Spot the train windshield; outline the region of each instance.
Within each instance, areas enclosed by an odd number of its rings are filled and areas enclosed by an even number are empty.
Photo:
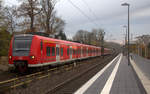
[[[13,45],[13,56],[28,56],[30,51],[31,41],[32,43],[32,38],[30,37],[16,37],[18,38],[14,38]]]

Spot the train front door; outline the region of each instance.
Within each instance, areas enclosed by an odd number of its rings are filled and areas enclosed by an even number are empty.
[[[60,45],[56,44],[56,61],[59,62],[60,62]]]

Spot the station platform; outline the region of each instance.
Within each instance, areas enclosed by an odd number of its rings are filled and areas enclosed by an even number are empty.
[[[131,56],[130,61],[129,65],[128,62],[127,57],[122,55],[123,54],[120,54],[117,56],[100,71],[88,81],[73,94],[150,94],[150,84],[149,85],[150,81],[149,79],[150,77],[150,63],[147,62],[149,61],[142,60],[144,59],[136,55],[132,54],[132,58]],[[144,79],[144,83],[143,81]],[[148,88],[149,90],[147,90]],[[136,62],[138,63],[135,63]],[[144,62],[146,63],[143,63]]]

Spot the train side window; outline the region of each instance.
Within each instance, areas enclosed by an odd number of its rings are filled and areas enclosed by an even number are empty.
[[[63,56],[63,48],[61,48],[61,56]]]
[[[83,51],[82,50],[83,53],[82,54],[86,53],[85,52],[84,48],[82,49]]]
[[[41,45],[41,51],[43,48],[43,43],[41,39],[40,47]]]
[[[78,54],[80,54],[80,47],[78,50]]]
[[[78,50],[77,48],[75,54],[76,52],[76,56],[78,54]]]
[[[83,54],[85,54],[85,48],[83,48]]]
[[[86,49],[86,54],[88,54],[88,49]]]
[[[46,55],[49,56],[50,56],[50,47],[46,47]]]
[[[84,48],[82,48],[82,54],[84,54]]]
[[[67,55],[69,55],[69,48],[67,48]]]
[[[52,56],[55,56],[55,47],[52,47]]]
[[[58,57],[59,55],[59,47],[56,47],[56,53]]]
[[[75,49],[73,49],[73,53],[75,56]]]

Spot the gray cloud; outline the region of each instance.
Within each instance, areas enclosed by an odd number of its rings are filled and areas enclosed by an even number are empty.
[[[89,31],[93,29],[91,28],[104,28],[106,33],[106,38],[107,40],[116,39],[115,41],[122,41],[123,39],[123,35],[121,34],[124,34],[122,26],[127,24],[127,7],[125,7],[121,6],[122,3],[127,2],[131,4],[130,10],[131,16],[130,14],[131,21],[130,19],[131,25],[131,30],[133,34],[137,35],[146,34],[150,34],[150,32],[147,31],[150,30],[150,0],[84,0],[88,5],[94,13],[97,16],[95,17],[94,17],[82,0],[71,0],[71,1],[89,16],[93,21],[94,22],[98,24],[98,26],[95,25],[85,17],[75,8],[67,1],[69,0],[60,0],[56,5],[55,9],[56,8],[58,16],[62,16],[60,17],[65,20],[67,24],[66,23],[65,31],[68,37],[70,38],[80,29],[88,30]],[[12,3],[14,3],[12,2],[17,0],[14,0],[8,1]],[[111,34],[111,38],[109,38],[110,36]]]

